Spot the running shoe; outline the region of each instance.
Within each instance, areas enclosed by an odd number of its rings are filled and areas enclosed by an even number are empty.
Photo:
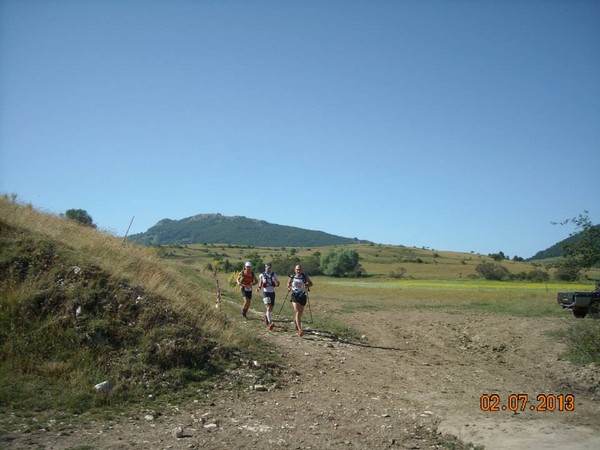
[[[274,326],[274,323],[270,323],[268,327],[270,329],[268,330],[273,330]]]

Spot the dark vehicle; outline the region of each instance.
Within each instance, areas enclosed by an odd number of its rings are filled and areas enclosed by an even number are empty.
[[[587,292],[559,292],[557,295],[557,300],[560,306],[564,309],[568,309],[572,310],[573,314],[576,318],[584,318],[588,314],[597,318],[599,316],[600,308],[600,282],[596,282],[595,291]]]

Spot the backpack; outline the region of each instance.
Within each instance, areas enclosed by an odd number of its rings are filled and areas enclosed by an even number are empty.
[[[300,276],[295,277],[297,276],[294,274],[293,274],[288,277],[293,278],[300,278],[304,284],[305,282],[306,284],[306,276],[304,272],[303,271],[300,275]]]
[[[289,276],[292,281],[291,280],[292,289],[295,293],[296,292],[296,288],[293,287],[293,279],[296,278],[300,279],[304,285],[304,289],[301,291],[309,291],[308,286],[306,286],[307,278],[303,271],[299,276],[297,276],[294,274],[293,274]]]
[[[272,286],[275,287],[273,280],[275,273],[273,272],[269,273],[265,272],[262,274],[265,282],[264,287]]]
[[[241,271],[238,275],[242,278],[241,282],[242,286],[252,286],[254,279],[255,275],[253,271],[250,272],[250,274],[246,274],[245,271]]]

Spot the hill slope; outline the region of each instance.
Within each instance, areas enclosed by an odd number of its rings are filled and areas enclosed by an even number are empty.
[[[239,356],[253,350],[242,344],[245,334],[213,307],[213,298],[207,298],[214,285],[212,281],[196,277],[194,283],[163,264],[150,252],[66,219],[43,214],[0,198],[0,356],[0,414],[5,405],[17,409],[56,409],[80,413],[96,406],[144,399],[148,395],[168,394],[188,388],[222,374],[224,367],[239,364]],[[93,389],[94,385],[106,380],[115,388],[99,397]]]
[[[218,214],[201,214],[179,220],[163,219],[145,232],[133,235],[127,238],[131,241],[143,245],[195,244],[204,243],[213,243],[270,247],[292,246],[293,247],[339,245],[355,243],[367,243],[356,238],[341,237],[320,231],[308,230],[296,227],[273,224],[265,221],[238,216],[225,216]]]
[[[559,242],[544,250],[537,252],[535,255],[528,259],[528,261],[542,260],[542,259],[562,257],[564,254],[564,246],[567,244],[572,244],[577,242],[581,240],[581,232],[573,235]],[[593,228],[600,229],[600,225],[595,225]]]

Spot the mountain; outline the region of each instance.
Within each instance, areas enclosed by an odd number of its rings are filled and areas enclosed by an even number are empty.
[[[225,216],[218,214],[201,214],[179,220],[163,219],[143,233],[132,235],[127,240],[143,245],[160,245],[206,243],[213,243],[243,245],[263,247],[313,247],[359,243],[370,243],[368,241],[338,236],[323,232],[282,225],[272,224],[265,221],[238,216]]]
[[[544,250],[538,252],[532,257],[527,259],[527,261],[531,261],[544,259],[551,258],[555,258],[563,256],[564,252],[563,248],[565,244],[570,244],[578,242],[581,238],[581,231],[559,242]],[[594,225],[594,228],[600,229],[600,225]]]

